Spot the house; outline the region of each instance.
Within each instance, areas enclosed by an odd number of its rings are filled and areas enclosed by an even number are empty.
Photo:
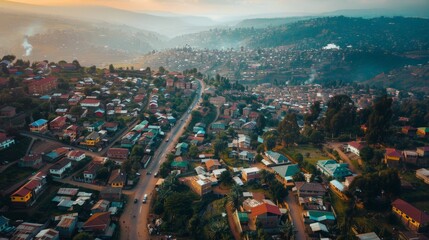
[[[197,176],[193,176],[189,177],[185,177],[182,181],[188,186],[196,193],[200,196],[203,196],[211,192],[212,192],[212,183],[208,178]]]
[[[427,184],[429,184],[429,170],[424,168],[423,168],[416,170],[416,177],[422,180]]]
[[[401,199],[396,199],[392,204],[392,210],[400,219],[404,224],[407,227],[412,230],[416,231],[420,231],[427,230],[429,225],[429,215],[423,211],[415,207],[409,203]]]
[[[84,179],[84,181],[89,183],[93,183],[97,175],[97,171],[101,168],[103,167],[103,165],[99,163],[92,161],[87,165],[83,173]]]
[[[10,137],[6,137],[8,136],[4,133],[0,132],[0,150],[8,148],[12,145],[16,143],[15,142],[14,138]]]
[[[377,235],[375,232],[370,232],[366,233],[358,234],[355,236],[359,239],[357,240],[381,240]]]
[[[238,134],[238,139],[233,139],[231,148],[232,147],[237,147],[243,149],[249,149],[250,147],[251,140],[250,137],[244,134]]]
[[[107,157],[110,159],[114,161],[118,164],[122,164],[128,157],[130,153],[129,149],[125,148],[110,148],[107,152]]]
[[[242,177],[245,182],[251,181],[257,179],[259,179],[260,176],[259,175],[260,169],[257,167],[252,167],[248,168],[243,168],[242,171]]]
[[[83,100],[80,103],[81,107],[92,108],[99,108],[100,106],[100,100],[91,98],[87,98]]]
[[[87,130],[90,132],[103,130],[102,129],[105,123],[104,121],[98,121],[96,122],[95,122],[89,126],[88,125]]]
[[[107,122],[104,124],[104,128],[109,132],[113,132],[112,133],[117,131],[118,129],[119,123],[115,122]]]
[[[365,146],[362,144],[358,142],[354,141],[350,142],[349,142],[347,146],[347,150],[359,156],[360,156],[360,150],[362,150]]]
[[[117,187],[106,187],[102,189],[100,193],[100,198],[105,199],[111,201],[120,201],[122,196],[122,189]]]
[[[386,148],[386,151],[384,157],[384,163],[389,167],[393,168],[397,168],[400,166],[402,158],[402,151],[397,150],[393,148]]]
[[[219,107],[225,104],[226,102],[226,98],[222,96],[219,96],[215,97],[211,97],[209,100],[210,103],[218,107]]]
[[[329,184],[330,189],[342,199],[347,200],[348,200],[348,198],[345,194],[345,187],[342,183],[335,179],[333,180],[331,180]]]
[[[55,118],[49,123],[49,126],[52,131],[53,130],[60,130],[64,128],[65,127],[67,118],[63,116],[59,116]]]
[[[226,126],[224,122],[218,121],[211,124],[211,129],[215,131],[219,131],[227,129],[226,128]]]
[[[43,165],[42,160],[42,156],[43,155],[35,153],[37,154],[30,154],[26,155],[20,159],[18,163],[20,167],[28,167],[36,169],[38,169]]]
[[[72,167],[71,162],[71,160],[65,158],[61,160],[53,165],[49,170],[50,174],[55,178],[61,179],[66,175],[67,171],[68,170]]]
[[[90,146],[94,146],[99,143],[101,139],[100,140],[100,135],[99,133],[94,131],[95,132],[91,132],[88,136],[85,137],[84,142],[81,142],[82,145]]]
[[[429,157],[429,146],[425,146],[421,147],[417,147],[416,149],[416,153],[417,153],[419,157]]]
[[[34,240],[59,240],[59,232],[53,229],[49,228],[48,229],[44,229],[42,230],[35,236]]]
[[[67,155],[68,158],[74,161],[78,162],[86,158],[86,156],[85,152],[78,150],[74,150],[70,151]]]
[[[180,170],[182,172],[186,172],[188,169],[188,163],[185,161],[173,161],[171,164],[171,168],[174,170]]]
[[[13,240],[29,240],[34,238],[43,228],[43,224],[33,223],[28,222],[24,222],[22,223],[16,227],[16,229],[14,233],[10,239]]]
[[[301,171],[298,164],[288,164],[290,165],[285,165],[275,166],[271,167],[274,171],[282,177],[284,177],[287,181],[291,181],[293,176]]]
[[[295,189],[296,187],[298,197],[312,197],[325,196],[327,192],[327,190],[321,183],[313,182],[295,182]]]
[[[96,203],[95,203],[91,209],[91,213],[94,214],[94,213],[107,212],[110,206],[110,202],[106,200],[102,199],[101,199]]]
[[[44,119],[40,119],[34,122],[29,125],[30,129],[31,132],[38,133],[43,133],[47,131],[48,129],[48,121]]]
[[[6,106],[0,109],[0,116],[2,117],[6,117],[11,118],[15,116],[16,114],[16,108],[15,108],[11,106]]]
[[[108,183],[111,187],[118,188],[122,188],[126,185],[127,177],[126,173],[120,171],[122,170],[118,169],[115,169],[117,170],[113,170],[108,181]]]
[[[62,239],[70,239],[74,234],[77,224],[77,220],[78,220],[76,216],[68,215],[64,215],[66,216],[62,216],[61,219],[55,228],[58,232],[59,230],[59,234]]]
[[[75,125],[71,125],[64,129],[63,132],[63,138],[69,138],[72,143],[78,136],[79,134],[79,127]]]
[[[338,163],[334,160],[330,159],[331,160],[320,160],[318,161],[316,166],[319,171],[323,174],[337,179],[352,175],[351,171],[348,168],[348,164],[344,163]]]
[[[11,221],[7,218],[3,216],[0,216],[0,232],[2,232],[7,228],[9,227],[9,221]]]
[[[253,226],[257,223],[261,223],[263,228],[275,228],[279,225],[282,214],[280,210],[276,205],[265,202],[261,204],[251,208],[250,218],[249,221],[253,223],[248,224],[252,226]],[[251,230],[255,230],[257,229],[253,229]]]
[[[131,148],[136,144],[139,139],[141,135],[141,133],[137,132],[131,132],[133,131],[129,132],[124,136],[122,138],[121,143],[121,147],[126,148]]]
[[[255,158],[254,154],[250,152],[246,151],[241,151],[238,156],[239,158],[239,160],[244,161],[253,162]]]
[[[221,165],[218,160],[214,159],[210,159],[205,162],[205,163],[207,171],[210,172],[216,169],[220,169],[219,168]]]
[[[423,137],[428,137],[429,135],[429,127],[421,127],[419,129],[418,127],[416,134],[418,135],[416,136]]]
[[[55,162],[63,158],[69,152],[69,148],[63,147],[59,148],[58,148],[50,152],[43,155],[42,154],[42,159],[47,162]]]
[[[266,151],[265,154],[269,159],[270,160],[276,164],[284,163],[288,163],[289,162],[288,158],[281,154],[276,152],[270,151]]]
[[[58,83],[57,82],[57,78],[53,77],[49,76],[51,77],[45,77],[45,78],[24,80],[23,83],[27,85],[28,89],[28,93],[31,95],[38,95],[45,94],[57,88]]]
[[[402,160],[403,158],[404,163],[416,165],[418,166],[419,160],[419,156],[417,152],[416,151],[404,150]]]
[[[39,195],[43,192],[45,188],[47,183],[45,174],[41,173],[43,172],[38,172],[38,173],[28,179],[30,180],[26,182],[26,183],[13,193],[10,195],[11,202],[14,207],[23,208],[30,206],[34,203]]]
[[[417,129],[413,127],[409,126],[405,126],[403,127],[402,127],[401,131],[402,133],[407,135],[410,136],[415,136],[417,133]]]
[[[95,235],[104,234],[108,229],[110,225],[111,221],[110,212],[99,212],[101,213],[96,213],[91,216],[83,225],[83,229],[84,231],[94,233]]]
[[[334,214],[332,212],[324,211],[312,210],[310,210],[306,212],[306,216],[311,220],[317,222],[323,222],[327,221],[334,222],[336,218]]]

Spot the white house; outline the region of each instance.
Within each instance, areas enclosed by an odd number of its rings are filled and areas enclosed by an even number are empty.
[[[67,170],[71,168],[71,160],[70,160],[66,158],[62,160],[53,165],[49,170],[51,175],[55,178],[60,178],[60,179],[64,177]]]
[[[4,133],[0,133],[0,150],[3,149],[9,148],[12,144],[15,144],[15,140],[13,138],[9,137]]]
[[[349,142],[347,146],[348,151],[349,151],[359,156],[360,156],[360,149],[361,151],[363,147],[364,149],[364,145],[358,142],[354,141],[350,142]]]
[[[255,157],[254,154],[251,153],[247,151],[241,151],[239,154],[239,159],[243,161],[246,161],[253,162]]]
[[[85,152],[78,150],[73,150],[68,153],[67,157],[72,160],[77,161],[77,162],[82,160],[85,159],[86,155]]]
[[[247,182],[252,180],[257,179],[259,178],[259,174],[260,170],[258,167],[249,167],[251,168],[246,168],[242,169],[242,176],[243,180]]]

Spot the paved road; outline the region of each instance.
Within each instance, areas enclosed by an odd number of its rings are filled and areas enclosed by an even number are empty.
[[[126,207],[120,219],[121,235],[121,239],[125,240],[144,239],[151,239],[147,227],[149,210],[152,200],[153,192],[158,178],[153,177],[153,175],[146,175],[147,171],[153,173],[158,172],[161,165],[166,159],[166,155],[174,148],[177,140],[184,133],[184,127],[189,124],[191,115],[189,110],[177,121],[177,123],[166,136],[165,139],[169,139],[168,143],[164,140],[155,152],[150,164],[146,170],[141,170],[140,173],[142,177],[136,187],[134,195],[132,194]],[[194,109],[201,100],[202,93],[204,89],[204,83],[200,80],[200,89],[194,101],[188,109]],[[146,193],[148,195],[147,204],[142,203],[143,198]],[[138,199],[138,203],[133,203],[134,199]]]
[[[295,229],[295,239],[298,240],[304,240],[308,239],[305,230],[305,226],[303,220],[302,212],[301,208],[297,202],[295,198],[295,194],[291,192],[290,191],[288,195],[286,198],[286,202],[288,205],[289,213],[292,219],[293,224]]]

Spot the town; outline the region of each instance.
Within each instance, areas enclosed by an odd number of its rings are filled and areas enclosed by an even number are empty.
[[[2,59],[0,81],[0,190],[0,236],[12,239],[302,239],[426,239],[429,228],[429,206],[427,202],[429,191],[429,105],[427,95],[390,88],[373,88],[363,84],[320,85],[309,81],[299,85],[270,83],[251,85],[234,80],[238,77],[249,80],[261,78],[256,71],[247,79],[247,70],[240,69],[236,73],[207,75],[207,69],[187,68],[150,68],[81,66],[76,59],[72,63],[43,61],[30,63],[7,54]],[[270,66],[272,52],[259,52]],[[214,57],[203,51],[198,55],[201,59]],[[330,57],[342,58],[340,53],[329,52]],[[203,60],[193,59],[204,64]]]

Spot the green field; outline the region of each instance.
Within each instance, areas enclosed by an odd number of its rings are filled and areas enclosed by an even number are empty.
[[[295,154],[300,153],[304,156],[304,160],[313,165],[316,166],[317,162],[317,161],[322,160],[330,159],[330,158],[327,154],[323,153],[321,149],[318,148],[311,145],[303,145],[301,146],[284,148],[280,150],[279,151],[291,157],[293,157]]]

